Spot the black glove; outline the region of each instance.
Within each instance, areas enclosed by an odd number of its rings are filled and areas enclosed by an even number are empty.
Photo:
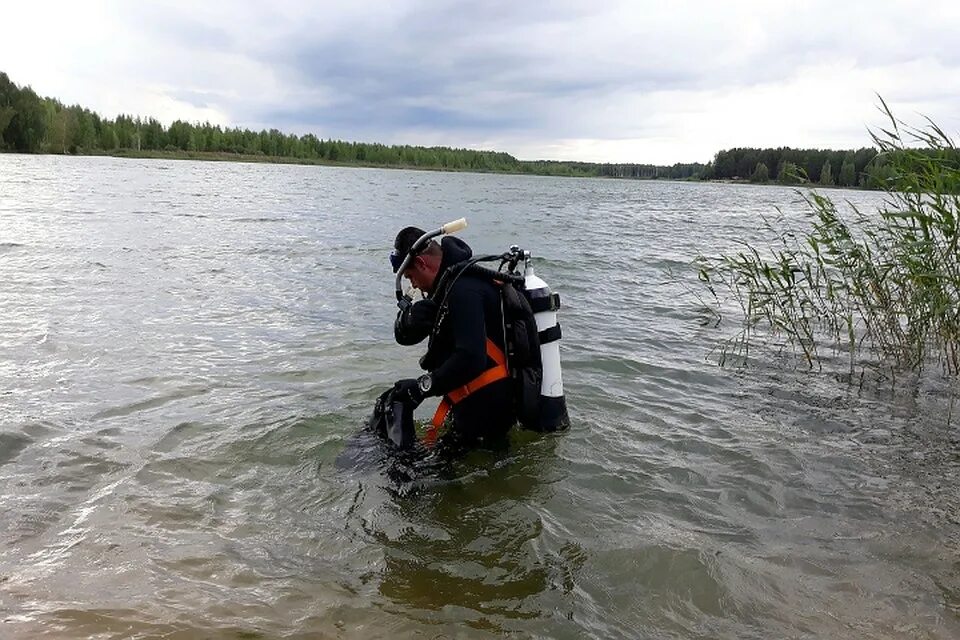
[[[414,303],[398,313],[394,326],[395,337],[398,343],[404,345],[412,345],[420,342],[429,335],[433,327],[437,312],[438,306],[436,302],[430,299],[424,299]]]
[[[412,327],[421,327],[432,328],[434,322],[437,314],[438,304],[433,300],[428,298],[416,302],[411,305],[407,313],[407,324]]]
[[[417,379],[410,379],[402,379],[396,382],[394,386],[396,393],[396,397],[415,408],[424,401],[424,395],[421,390]]]

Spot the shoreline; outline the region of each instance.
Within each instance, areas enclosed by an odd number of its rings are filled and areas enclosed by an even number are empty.
[[[755,182],[745,179],[723,178],[719,179],[695,180],[699,182],[713,184],[722,184],[752,186],[767,187],[772,186],[779,187],[798,188],[840,190],[871,191],[882,191],[879,189],[872,189],[867,187],[859,186],[824,185],[817,183],[810,182],[802,183],[780,183],[775,181]]]
[[[224,162],[353,168],[363,168],[451,173],[463,173],[568,178],[662,182],[692,182],[708,184],[717,184],[825,189],[841,189],[863,191],[876,191],[865,187],[855,186],[822,185],[814,183],[785,184],[774,181],[752,182],[746,179],[726,178],[715,179],[643,177],[630,177],[594,175],[574,175],[548,172],[489,170],[403,164],[384,164],[361,162],[339,162],[316,158],[302,158],[226,152],[186,151],[179,150],[173,151],[140,151],[129,149],[122,149],[112,152],[76,153],[42,153],[38,154],[0,151],[0,155],[45,155],[71,157],[110,157],[126,159],[189,160],[207,162]]]
[[[26,153],[6,151],[0,151],[0,155],[22,155],[29,156],[44,155],[70,157],[109,157],[128,159],[189,160],[208,162],[226,162],[312,166],[386,169],[455,173],[466,173],[592,179],[677,182],[703,182],[702,180],[689,178],[685,179],[652,177],[624,177],[604,175],[579,175],[530,170],[511,171],[404,164],[385,164],[365,162],[341,162],[315,158],[303,158],[224,152],[186,151],[140,151],[128,149],[122,149],[111,152],[75,153]],[[520,161],[533,163],[538,161]]]

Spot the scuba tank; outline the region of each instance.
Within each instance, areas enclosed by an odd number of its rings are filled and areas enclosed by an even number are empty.
[[[559,295],[551,291],[549,285],[535,273],[530,252],[521,250],[515,244],[509,251],[516,257],[511,260],[511,264],[514,269],[521,258],[524,262],[523,283],[523,293],[533,312],[537,327],[542,373],[537,424],[537,431],[557,431],[569,428],[569,420],[563,390],[562,376],[559,347],[561,338],[561,329],[557,319],[557,311],[561,305]]]

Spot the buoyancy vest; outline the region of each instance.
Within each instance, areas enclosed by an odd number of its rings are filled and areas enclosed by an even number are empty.
[[[466,384],[445,394],[440,402],[423,439],[424,443],[428,446],[433,446],[446,419],[452,407],[480,389],[492,383],[510,377],[504,352],[488,337],[486,343],[486,353],[496,364]]]
[[[486,341],[486,354],[494,364],[468,383],[448,393],[442,398],[424,437],[424,443],[430,447],[434,444],[441,428],[452,407],[488,384],[507,378],[512,380],[511,390],[517,418],[524,427],[537,429],[542,369],[538,331],[533,312],[526,298],[516,287],[523,287],[522,277],[481,267],[476,262],[492,259],[496,257],[478,257],[450,266],[443,274],[433,298],[439,302],[437,320],[431,333],[430,347],[446,315],[445,307],[450,289],[460,277],[466,274],[486,280],[499,289],[504,350],[488,337]],[[428,351],[422,360],[423,365],[435,360],[428,345]]]

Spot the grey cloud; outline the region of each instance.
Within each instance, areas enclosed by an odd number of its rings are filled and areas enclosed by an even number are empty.
[[[430,130],[455,147],[480,139],[628,138],[655,135],[658,124],[669,120],[656,113],[631,113],[637,104],[662,106],[666,100],[646,101],[649,96],[672,94],[684,97],[771,88],[788,82],[809,66],[839,64],[867,70],[932,55],[946,66],[959,63],[951,21],[937,21],[902,5],[878,9],[831,3],[803,5],[732,5],[717,8],[685,3],[663,7],[654,3],[555,3],[432,1],[423,0],[350,6],[337,3],[310,3],[293,0],[270,5],[235,3],[226,17],[211,9],[158,11],[117,6],[148,43],[179,49],[162,73],[173,87],[169,95],[198,107],[215,106],[237,124],[252,123],[370,141],[403,138],[407,132]],[[232,59],[240,67],[269,73],[268,88],[251,79],[242,87],[219,80],[220,66]],[[809,99],[831,100],[827,94]]]
[[[236,50],[243,45],[240,38],[226,27],[205,22],[194,12],[176,12],[164,7],[148,3],[131,3],[121,9],[128,25],[147,41],[158,41],[193,50],[208,51],[225,51]],[[229,25],[230,21],[226,18],[222,24]]]

